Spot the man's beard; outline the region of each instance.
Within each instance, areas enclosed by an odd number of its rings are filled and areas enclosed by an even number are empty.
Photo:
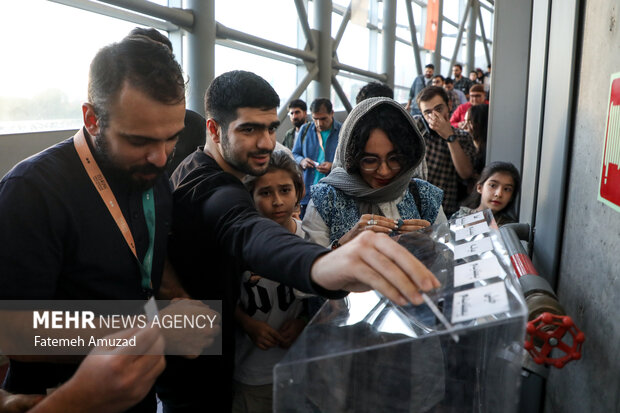
[[[94,144],[97,156],[97,161],[100,167],[106,174],[111,176],[115,179],[130,185],[136,190],[143,191],[152,187],[170,163],[174,154],[174,150],[168,158],[165,166],[161,168],[151,164],[139,165],[133,166],[128,169],[121,167],[110,153],[109,145],[104,130],[102,130],[99,135],[94,136]],[[147,175],[154,174],[157,176],[154,179],[146,180],[138,178],[135,174],[140,174]]]
[[[242,159],[240,155],[234,151],[227,136],[222,132],[221,144],[222,150],[222,156],[226,162],[239,171],[251,176],[262,176],[267,172],[268,164],[267,162],[263,167],[259,169],[251,167],[248,161],[249,157],[256,155],[262,155],[267,154],[271,155],[272,151],[267,150],[263,150],[247,153],[245,159]]]
[[[305,125],[305,119],[297,119],[293,121],[293,125],[297,128],[301,127],[304,123]]]

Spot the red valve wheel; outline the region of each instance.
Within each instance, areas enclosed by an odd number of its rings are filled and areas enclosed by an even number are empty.
[[[586,336],[574,325],[574,323],[570,316],[559,316],[548,312],[544,312],[532,321],[528,322],[526,329],[526,341],[524,346],[537,364],[548,364],[560,368],[572,360],[577,360],[581,358],[581,349]],[[549,356],[554,348],[563,354],[556,358]],[[568,333],[572,339],[571,345],[562,340]]]

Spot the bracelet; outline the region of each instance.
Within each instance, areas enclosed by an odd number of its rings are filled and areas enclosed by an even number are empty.
[[[341,244],[340,244],[338,239],[336,240],[335,240],[330,244],[330,248],[333,250],[334,250],[341,246]]]
[[[455,135],[451,135],[445,140],[449,143],[451,143],[457,140],[457,136]]]

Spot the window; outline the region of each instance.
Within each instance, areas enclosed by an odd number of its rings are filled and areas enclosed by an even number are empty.
[[[124,37],[136,24],[127,22],[71,7],[41,0],[0,1],[0,35],[3,40],[3,53],[6,57],[0,66],[0,134],[19,133],[49,130],[75,129],[81,125],[81,103],[86,100],[89,64],[99,48]]]

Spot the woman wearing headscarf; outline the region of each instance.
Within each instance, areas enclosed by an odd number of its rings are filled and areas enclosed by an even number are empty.
[[[348,116],[342,127],[331,174],[312,187],[311,198],[303,223],[303,228],[311,240],[319,244],[335,248],[351,240],[362,231],[369,230],[393,235],[417,230],[432,224],[448,221],[441,207],[443,191],[425,181],[412,178],[425,155],[425,144],[412,118],[399,103],[389,98],[369,98],[358,104]]]

